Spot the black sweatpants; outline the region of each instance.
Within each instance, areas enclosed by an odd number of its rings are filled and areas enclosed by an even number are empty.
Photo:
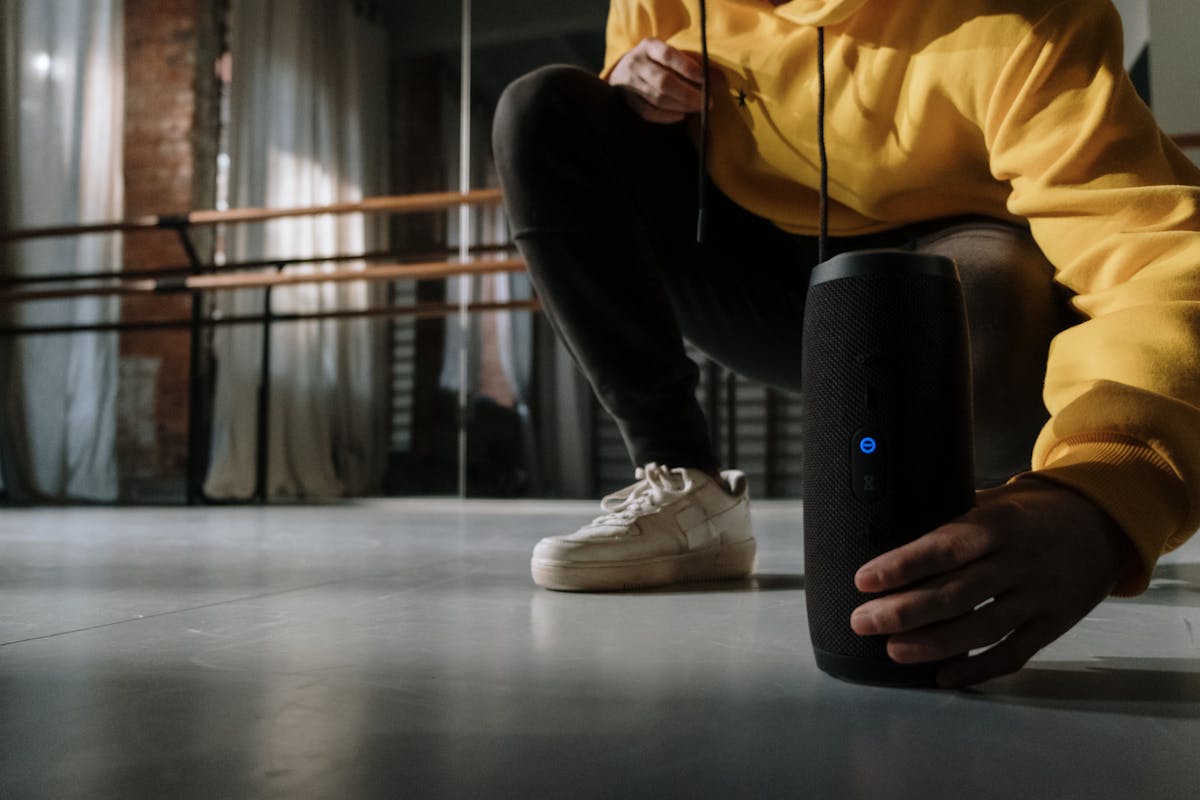
[[[746,377],[784,390],[801,391],[801,328],[809,273],[817,262],[817,239],[790,234],[737,206],[709,183],[706,243],[696,244],[697,156],[681,126],[647,123],[629,109],[617,90],[587,71],[555,65],[537,70],[511,84],[500,99],[493,130],[494,151],[514,235],[551,324],[619,426],[634,464],[657,463],[710,470],[718,468],[704,416],[695,396],[699,372],[683,350],[684,337],[717,362]],[[977,218],[938,221],[865,237],[830,239],[830,253],[897,246],[955,258],[963,281],[972,341],[978,483],[988,486],[1028,467],[1033,441],[1048,416],[1040,397],[1050,339],[1072,320],[1064,297],[1053,283],[1053,270],[1025,230],[997,221]]]

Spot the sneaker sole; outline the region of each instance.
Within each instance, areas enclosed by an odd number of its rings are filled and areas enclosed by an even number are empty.
[[[755,566],[756,540],[750,538],[739,542],[681,555],[615,562],[586,563],[531,559],[531,570],[534,583],[544,588],[559,591],[613,591],[643,589],[679,583],[740,578],[749,575]]]

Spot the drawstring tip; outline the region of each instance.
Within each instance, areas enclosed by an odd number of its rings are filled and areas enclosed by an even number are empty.
[[[706,218],[704,209],[699,209],[697,213],[696,242],[699,245],[703,245],[705,241]]]

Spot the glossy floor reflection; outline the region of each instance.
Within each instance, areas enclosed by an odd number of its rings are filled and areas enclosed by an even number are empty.
[[[841,683],[816,671],[807,641],[798,504],[758,502],[755,512],[761,575],[745,582],[642,594],[576,595],[538,591],[528,579],[528,552],[539,536],[573,527],[595,514],[593,504],[430,501],[379,501],[327,507],[7,510],[0,512],[0,798],[717,797],[886,798],[1197,798],[1200,789],[1200,540],[1167,558],[1144,597],[1108,602],[1019,674],[966,693],[878,689]]]

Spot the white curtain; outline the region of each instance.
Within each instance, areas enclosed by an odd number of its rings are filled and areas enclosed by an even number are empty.
[[[358,16],[345,0],[233,0],[231,23],[232,49],[230,206],[291,207],[351,202],[381,191],[384,173],[386,41],[384,31]],[[386,380],[385,322],[362,320],[286,322],[273,326],[267,490],[272,497],[326,497],[370,492],[380,484],[386,462]],[[261,331],[257,325],[219,328],[214,340],[217,366],[211,461],[204,492],[214,498],[246,498],[254,493]],[[263,225],[239,225],[229,229],[231,259],[321,256],[362,252],[378,244],[379,219],[343,215],[279,220]],[[276,313],[362,308],[380,296],[383,287],[362,282],[310,285],[274,290],[272,305]],[[256,314],[262,310],[262,291],[248,291],[218,296],[218,309],[228,314]],[[363,266],[344,263],[290,268],[299,271],[325,271]]]
[[[0,89],[3,99],[0,178],[6,198],[0,223],[9,228],[110,220],[122,217],[123,0],[3,0],[0,4]],[[118,347],[115,333],[25,337],[0,340],[0,385],[4,390],[0,427],[0,457],[6,490],[16,499],[116,499],[118,484],[114,447]],[[33,240],[3,249],[3,274],[21,276],[118,267],[122,251],[117,236],[91,236]],[[94,299],[30,303],[4,309],[5,322],[15,325],[80,324],[115,321],[119,310],[113,299]]]

